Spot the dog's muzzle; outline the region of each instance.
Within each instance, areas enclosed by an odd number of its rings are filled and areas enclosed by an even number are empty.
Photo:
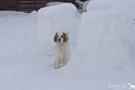
[[[61,38],[58,38],[58,43],[60,43],[61,42]]]

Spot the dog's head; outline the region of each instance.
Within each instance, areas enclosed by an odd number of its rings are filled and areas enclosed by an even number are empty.
[[[68,41],[68,37],[67,33],[61,32],[57,32],[54,37],[54,42],[59,43],[57,44],[61,44]]]

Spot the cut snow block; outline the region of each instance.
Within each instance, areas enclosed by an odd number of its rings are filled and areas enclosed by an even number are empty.
[[[135,48],[134,44],[135,40],[135,24],[134,26],[135,21],[134,20],[135,12],[131,11],[126,11],[116,12],[114,13],[113,11],[107,12],[101,12],[97,11],[99,12],[89,12],[82,14],[81,28],[80,26],[77,42],[77,46],[75,51],[73,57],[76,57],[76,61],[81,60],[81,62],[87,63],[90,65],[92,61],[98,64],[99,63],[103,65],[101,66],[112,65],[112,67],[119,65],[118,66],[118,68],[116,67],[117,70],[125,70],[125,65],[128,65],[131,61],[131,59],[134,60],[135,58],[131,58],[135,52],[130,48],[134,48],[133,49]],[[120,64],[120,69],[119,67]]]
[[[91,0],[89,4],[88,5],[87,10],[88,12],[93,11],[101,11],[116,10],[135,10],[135,0]]]
[[[75,17],[75,13],[77,9],[76,8],[73,4],[67,3],[63,4],[61,4],[59,5],[53,6],[42,8],[38,11],[38,23],[37,28],[36,39],[35,41],[38,53],[38,54],[47,55],[53,55],[54,53],[54,45],[55,43],[53,42],[53,38],[56,32],[61,31],[65,32],[68,31],[73,30],[73,21]]]

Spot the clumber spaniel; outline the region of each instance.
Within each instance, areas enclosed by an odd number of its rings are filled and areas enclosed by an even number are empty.
[[[56,57],[55,62],[55,69],[57,69],[63,66],[68,62],[69,58],[69,52],[70,54],[69,47],[69,41],[68,43],[69,39],[68,36],[69,32],[66,33],[62,32],[57,32],[54,37],[54,42],[56,42],[56,48],[55,46],[56,55],[55,59]]]

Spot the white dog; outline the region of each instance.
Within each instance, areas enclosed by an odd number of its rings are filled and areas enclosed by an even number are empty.
[[[66,33],[62,32],[57,32],[54,37],[54,42],[56,42],[56,48],[55,46],[56,53],[55,68],[56,69],[57,69],[63,66],[68,62],[69,58],[70,51],[69,50],[69,41],[68,43],[69,39],[68,36],[69,32]]]

